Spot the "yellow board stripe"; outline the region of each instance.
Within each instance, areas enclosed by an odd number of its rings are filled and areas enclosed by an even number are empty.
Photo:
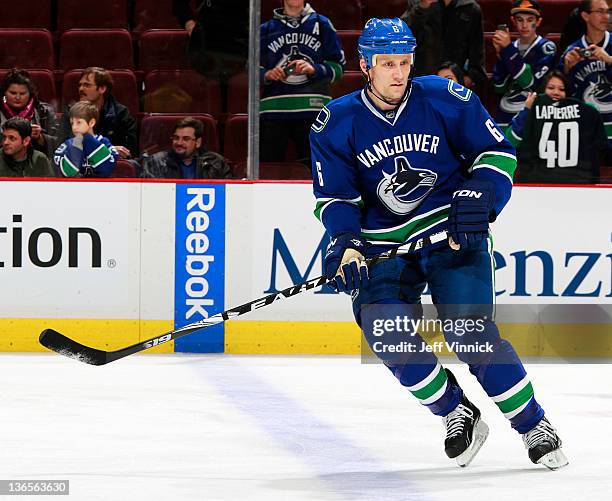
[[[15,319],[5,318],[0,320],[0,327],[2,334],[0,338],[0,351],[23,352],[40,352],[48,350],[39,344],[38,338],[43,329],[52,328],[82,343],[92,347],[109,351],[117,349],[157,336],[173,329],[173,321],[161,320],[107,320],[85,319]],[[149,350],[146,353],[174,353],[174,342],[169,342]]]
[[[225,323],[225,352],[235,354],[328,354],[357,355],[361,353],[361,338],[359,328],[353,322],[279,322],[257,321],[234,321]],[[609,325],[599,324],[497,324],[503,337],[512,343],[521,357],[546,357],[593,358],[612,357],[612,337]],[[436,336],[427,337],[427,342],[442,341],[444,337],[440,334]],[[439,355],[451,355],[444,349]]]

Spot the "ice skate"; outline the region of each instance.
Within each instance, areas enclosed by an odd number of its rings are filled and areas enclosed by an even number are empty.
[[[481,420],[481,414],[478,408],[473,404],[463,395],[461,400],[457,407],[446,416],[442,418],[447,431],[445,442],[445,451],[448,457],[456,460],[457,464],[462,467],[469,465],[484,443],[489,433],[489,429],[485,422]],[[450,380],[456,382],[454,376],[447,368],[447,373]]]
[[[539,464],[543,465],[551,470],[555,470],[564,467],[569,463],[561,448],[562,442],[554,429],[546,417],[543,417],[533,429],[522,435],[525,446],[528,450],[530,460],[535,464]]]

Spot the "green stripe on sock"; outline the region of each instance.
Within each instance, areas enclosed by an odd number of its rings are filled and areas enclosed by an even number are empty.
[[[423,388],[411,392],[414,396],[420,400],[425,400],[429,398],[442,388],[447,379],[446,371],[441,367],[440,367],[439,371],[435,378]]]
[[[496,402],[496,404],[499,408],[504,414],[509,413],[520,407],[528,401],[534,394],[534,390],[530,381],[526,386],[522,388],[519,392],[505,400],[501,402]]]

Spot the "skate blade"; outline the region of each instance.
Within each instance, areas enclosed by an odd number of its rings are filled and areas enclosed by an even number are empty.
[[[569,463],[563,451],[559,448],[548,453],[543,456],[536,462],[542,465],[551,470],[556,470],[568,465]]]
[[[479,451],[488,437],[489,431],[488,425],[480,419],[474,427],[473,440],[469,447],[461,454],[455,458],[457,463],[460,467],[464,467],[468,466]]]

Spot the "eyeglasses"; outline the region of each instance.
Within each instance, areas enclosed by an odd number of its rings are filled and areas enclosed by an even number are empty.
[[[182,140],[186,142],[189,141],[194,141],[198,138],[193,137],[185,136],[172,135],[171,138],[172,141],[177,141]]]
[[[612,9],[596,9],[598,10],[594,10],[586,11],[589,13],[595,13],[603,16],[612,14]]]

